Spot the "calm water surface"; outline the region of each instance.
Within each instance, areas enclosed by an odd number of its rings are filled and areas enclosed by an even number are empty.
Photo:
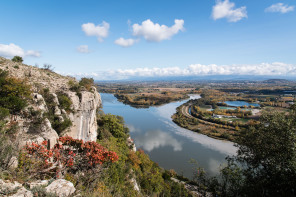
[[[219,170],[219,166],[225,162],[225,156],[235,154],[236,149],[231,142],[227,142],[210,138],[204,135],[199,134],[180,127],[171,121],[171,117],[175,112],[177,107],[187,101],[187,100],[171,103],[157,107],[151,107],[147,109],[139,108],[134,108],[117,101],[117,99],[111,94],[101,93],[103,104],[103,112],[123,116],[126,124],[129,127],[131,136],[134,140],[137,147],[142,149],[149,155],[152,160],[156,162],[162,167],[166,169],[173,169],[177,172],[191,179],[193,165],[189,163],[189,159],[195,159],[201,167],[204,167],[207,172],[212,175],[217,174]],[[198,94],[190,97],[193,98],[200,98]]]
[[[230,106],[238,107],[245,106],[249,107],[250,106],[258,107],[261,106],[257,103],[250,103],[243,101],[227,101],[223,102]]]

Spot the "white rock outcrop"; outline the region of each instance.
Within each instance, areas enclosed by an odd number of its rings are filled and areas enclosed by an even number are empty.
[[[44,99],[43,96],[37,93],[33,93],[33,100],[36,104],[39,110],[41,110],[43,112],[47,112],[48,110],[48,108],[47,107]]]
[[[59,179],[54,181],[50,184],[50,185],[45,188],[47,192],[56,194],[59,197],[65,197],[69,196],[75,192],[75,188],[73,184],[73,183],[70,182],[63,179]]]
[[[97,125],[96,112],[98,108],[101,104],[101,98],[95,87],[93,87],[91,92],[83,91],[81,93],[81,98],[80,98],[73,92],[66,92],[66,93],[71,100],[72,102],[72,107],[74,111],[74,113],[69,114],[69,117],[72,122],[72,125],[69,130],[70,131],[65,134],[67,135],[77,139],[81,139],[85,141],[96,141],[97,137]]]
[[[1,179],[0,180],[0,196],[2,196],[1,194],[5,194],[3,196],[7,196],[6,194],[13,193],[13,194],[9,196],[16,197],[33,197],[33,195],[31,191],[29,191],[23,187],[20,183],[16,182],[16,181],[12,183],[8,181],[5,181]]]

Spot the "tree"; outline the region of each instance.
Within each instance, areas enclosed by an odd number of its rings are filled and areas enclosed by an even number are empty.
[[[287,196],[296,196],[296,192],[295,188],[296,184],[296,105],[293,105],[289,114],[277,112],[271,113],[263,113],[259,124],[252,125],[249,130],[242,130],[237,140],[238,151],[236,156],[227,157],[228,164],[223,168],[221,170],[220,177],[215,177],[207,178],[205,182],[206,190],[210,192],[215,196]]]
[[[296,184],[296,150],[295,152],[296,144],[296,107],[295,105],[291,107],[291,112],[287,115],[284,113],[274,112],[273,114],[267,113],[262,114],[260,123],[257,127],[253,127],[248,131],[244,131],[238,139],[238,154],[232,159],[239,163],[242,167],[242,174],[244,178],[244,182],[242,190],[247,196],[295,196],[296,192],[295,188]]]
[[[13,62],[17,62],[22,63],[23,62],[23,58],[19,56],[14,56],[12,59]]]
[[[52,65],[50,64],[44,64],[43,67],[43,69],[49,71],[53,71],[54,69]]]

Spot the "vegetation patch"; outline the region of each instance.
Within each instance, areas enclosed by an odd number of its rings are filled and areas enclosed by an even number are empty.
[[[17,79],[12,77],[9,77],[7,71],[2,71],[0,68],[0,107],[7,109],[8,109],[10,114],[15,115],[21,112],[27,105],[27,100],[31,98],[31,87],[28,85],[22,80]]]
[[[23,62],[23,58],[19,56],[15,56],[11,59],[13,62],[17,62],[22,63]]]

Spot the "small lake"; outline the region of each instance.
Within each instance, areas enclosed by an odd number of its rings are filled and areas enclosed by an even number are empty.
[[[243,101],[225,101],[224,103],[228,105],[228,106],[237,107],[248,106],[246,107],[252,106],[256,107],[260,107],[261,106],[257,103],[250,103]]]
[[[149,155],[151,159],[165,169],[173,169],[177,172],[189,178],[192,178],[193,165],[189,163],[189,159],[194,159],[198,162],[199,166],[204,168],[209,174],[214,175],[218,173],[221,164],[225,163],[225,156],[236,154],[236,149],[233,145],[233,143],[214,139],[201,134],[196,133],[178,126],[172,122],[171,117],[176,111],[176,108],[187,101],[187,100],[171,103],[156,107],[144,108],[134,108],[117,101],[117,99],[111,94],[101,93],[103,105],[103,112],[123,116],[126,124],[129,128],[131,137],[134,141],[138,149],[141,148]],[[200,98],[199,94],[191,97],[191,99],[195,99]]]

